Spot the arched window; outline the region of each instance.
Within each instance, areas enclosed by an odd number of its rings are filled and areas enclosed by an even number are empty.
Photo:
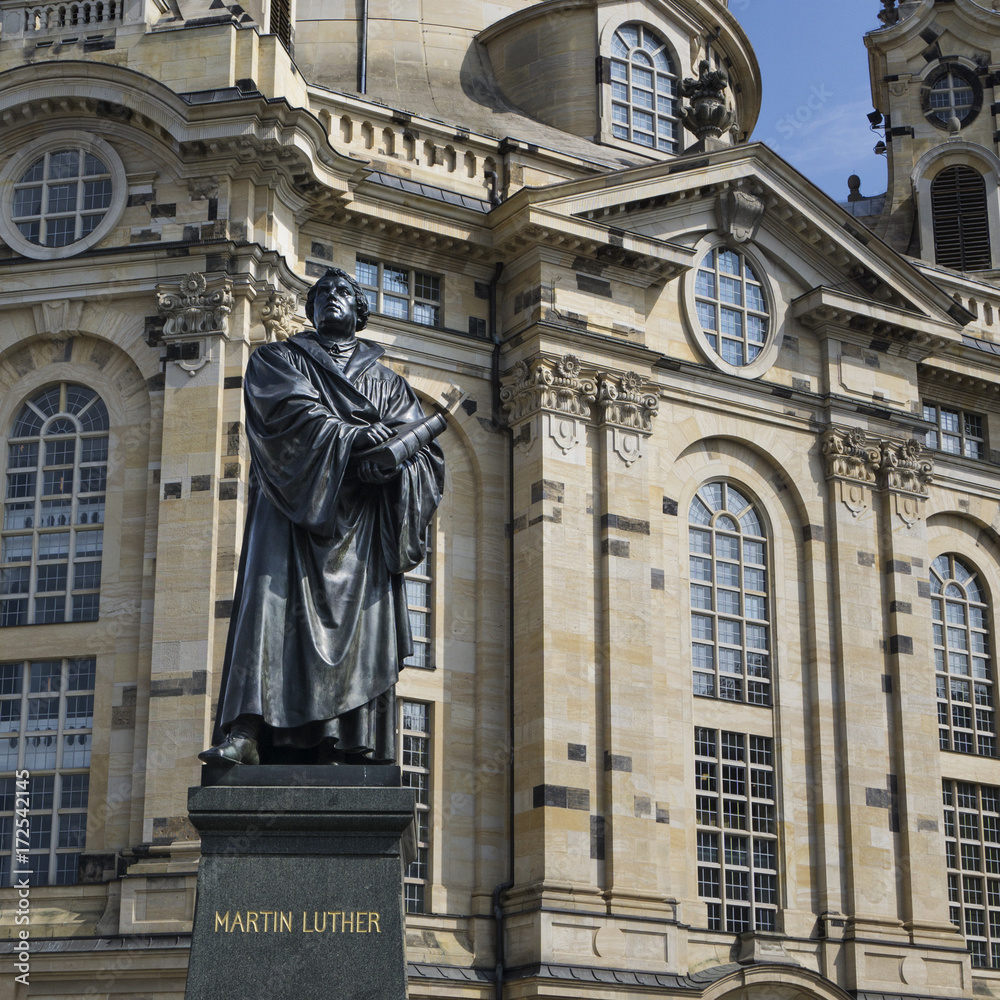
[[[955,555],[941,555],[933,561],[930,572],[933,642],[935,662],[940,748],[997,757],[990,646],[986,597],[974,571]]]
[[[964,271],[987,269],[991,267],[991,252],[985,181],[980,173],[965,164],[944,168],[931,182],[930,191],[935,263]]]
[[[740,491],[725,483],[711,483],[700,488],[692,501],[689,513],[689,534],[692,623],[693,690],[695,694],[758,705],[771,705],[771,670],[767,572],[767,543],[755,507]]]
[[[95,391],[74,383],[60,383],[37,392],[20,409],[9,435],[0,568],[0,626],[96,620],[98,616],[108,447],[108,411]]]
[[[678,80],[674,62],[664,41],[644,25],[631,23],[620,26],[612,35],[610,60],[612,133],[615,137],[667,152],[677,152],[679,148],[679,129],[677,99]]]

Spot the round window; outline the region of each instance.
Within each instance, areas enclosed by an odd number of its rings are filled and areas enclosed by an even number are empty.
[[[982,106],[982,86],[977,76],[962,65],[952,63],[942,65],[927,79],[922,92],[924,113],[931,124],[943,129],[954,128],[954,121],[962,128],[974,119]]]
[[[727,369],[741,369],[743,374],[758,375],[770,362],[771,328],[772,324],[767,292],[763,280],[743,251],[718,246],[708,251],[695,271],[693,284],[694,314],[706,353],[714,362]]]
[[[55,259],[77,253],[93,245],[108,232],[119,216],[126,199],[126,178],[119,158],[106,142],[84,133],[66,133],[49,138],[45,143],[29,147],[13,157],[0,174],[0,190],[7,192],[0,204],[0,227],[7,242],[18,252],[37,259]]]

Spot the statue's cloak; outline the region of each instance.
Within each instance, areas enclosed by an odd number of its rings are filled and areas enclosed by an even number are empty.
[[[275,744],[312,747],[325,737],[338,737],[344,750],[359,744],[391,756],[394,713],[386,713],[402,661],[413,651],[402,574],[418,565],[425,553],[426,529],[441,498],[445,468],[440,448],[433,442],[406,461],[400,474],[385,485],[361,483],[350,457],[356,434],[377,420],[392,428],[420,419],[424,414],[409,383],[378,362],[384,349],[362,339],[341,373],[311,331],[255,350],[245,375],[246,430],[251,459],[246,525],[225,661],[216,731],[217,739],[241,714],[261,715]],[[377,748],[370,735],[380,715],[383,741]]]

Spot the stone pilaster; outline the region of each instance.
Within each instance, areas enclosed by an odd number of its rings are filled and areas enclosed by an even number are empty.
[[[218,474],[225,377],[224,352],[233,300],[228,282],[209,282],[201,274],[191,274],[158,290],[158,306],[164,321],[164,390],[156,565],[158,597],[152,627],[152,659],[143,839],[193,836],[186,819],[186,791],[196,778],[200,766],[195,758],[210,733],[210,698],[216,625],[216,563],[219,523]]]
[[[598,689],[603,774],[597,821],[604,826],[604,890],[614,912],[625,913],[639,909],[661,909],[663,896],[651,874],[656,869],[657,857],[654,762],[650,740],[654,727],[653,709],[652,622],[649,462],[643,459],[659,402],[654,390],[636,372],[600,375],[600,480],[595,512],[600,525],[600,675]]]
[[[545,910],[605,911],[596,883],[600,839],[593,823],[597,771],[603,764],[594,721],[593,692],[595,663],[594,548],[579,541],[593,536],[590,455],[586,436],[598,388],[594,377],[582,374],[577,358],[567,354],[559,359],[538,358],[517,363],[502,387],[501,398],[513,436],[513,590],[515,789],[515,886],[506,896],[513,915],[508,918],[508,962],[513,965],[572,955],[579,932],[554,919]]]

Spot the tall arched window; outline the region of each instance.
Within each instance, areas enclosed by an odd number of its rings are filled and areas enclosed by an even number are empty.
[[[758,705],[771,705],[771,668],[767,573],[767,544],[761,523],[751,501],[731,485],[719,482],[700,487],[689,509],[689,534],[692,623],[693,686],[695,694]]]
[[[987,269],[991,267],[991,252],[985,181],[980,173],[965,164],[944,168],[931,182],[930,189],[935,263],[964,271]]]
[[[941,555],[933,561],[930,572],[933,642],[935,662],[940,749],[996,757],[997,753],[991,660],[986,596],[973,569],[954,555]]]
[[[615,137],[667,152],[678,152],[679,124],[677,114],[677,97],[678,79],[673,59],[665,42],[643,24],[631,23],[620,26],[612,37],[610,58],[612,133]]]
[[[0,626],[96,620],[98,616],[108,447],[108,411],[95,391],[75,383],[60,383],[37,392],[20,408],[9,435],[0,565]]]

